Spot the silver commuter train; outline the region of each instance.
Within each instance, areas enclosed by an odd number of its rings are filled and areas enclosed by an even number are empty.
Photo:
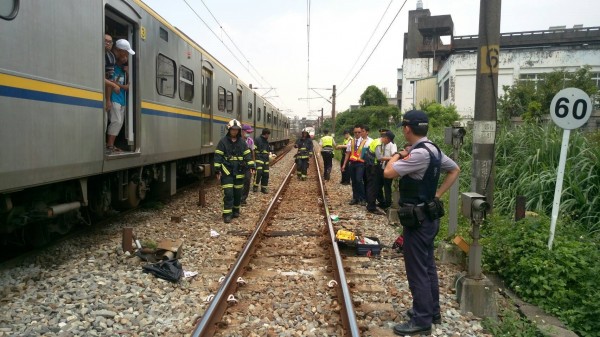
[[[264,127],[272,130],[270,140],[275,150],[289,142],[289,119],[268,101],[260,96],[205,50],[139,0],[73,0],[31,1],[9,0],[0,9],[0,129],[0,237],[4,243],[25,238],[26,243],[37,245],[45,242],[51,232],[65,233],[74,223],[89,222],[89,216],[101,216],[111,209],[123,209],[137,205],[149,192],[164,195],[174,195],[178,178],[191,175],[210,175],[214,149],[226,132],[226,123],[233,118],[253,126],[256,136]],[[105,153],[107,117],[104,100],[104,32],[111,34],[114,40],[126,37],[136,52],[128,61],[130,84],[125,122],[117,141],[123,152]]]

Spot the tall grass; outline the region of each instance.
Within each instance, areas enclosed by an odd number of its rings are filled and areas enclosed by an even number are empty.
[[[515,206],[516,195],[524,195],[527,200],[527,209],[541,213],[550,214],[552,209],[563,131],[552,124],[526,124],[520,127],[502,128],[499,132],[496,147],[496,172],[494,202],[495,208],[504,214],[510,214]],[[600,148],[592,139],[577,131],[572,131],[569,144],[560,208],[560,215],[580,224],[589,234],[600,235]]]

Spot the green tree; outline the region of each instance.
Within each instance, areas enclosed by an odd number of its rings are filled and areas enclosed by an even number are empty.
[[[454,105],[444,106],[441,104],[434,101],[424,100],[418,104],[420,109],[426,112],[429,118],[431,127],[434,128],[451,126],[454,121],[458,121],[460,117],[456,110],[456,108]]]
[[[558,92],[564,88],[571,87],[579,88],[591,96],[598,95],[598,88],[592,78],[589,66],[584,66],[573,72],[568,72],[564,70],[558,70],[542,75],[540,80],[536,82],[530,81],[517,81],[511,86],[503,86],[504,94],[498,101],[498,106],[500,113],[501,120],[508,121],[512,117],[522,116],[525,121],[538,121],[544,116],[549,114],[549,110],[552,99]]]
[[[388,104],[386,97],[380,89],[373,85],[371,85],[366,89],[360,97],[359,103],[363,106],[387,106]]]

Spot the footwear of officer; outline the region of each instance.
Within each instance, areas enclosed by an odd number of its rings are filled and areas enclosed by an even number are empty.
[[[411,321],[404,323],[394,326],[393,330],[396,335],[404,336],[409,335],[409,336],[416,335],[429,335],[431,332],[431,326],[425,327],[417,326]]]
[[[358,204],[358,201],[354,199],[352,199],[349,203],[349,205],[354,205]]]
[[[240,213],[238,212],[233,212],[232,214],[232,218],[238,218],[240,217]]]
[[[232,220],[232,214],[226,214],[228,215],[223,215],[223,219],[224,223],[230,223]]]
[[[441,315],[439,312],[438,314],[434,314],[432,317],[432,320],[433,324],[441,324],[442,322]],[[406,315],[410,318],[412,318],[414,315],[414,310],[411,308],[406,311]]]
[[[264,187],[262,187],[261,190],[262,193],[267,194],[268,192],[268,188]]]
[[[252,190],[253,192],[257,192],[258,190],[258,186],[253,186]]]
[[[385,213],[377,209],[367,209],[368,212],[372,214],[379,215],[384,215]]]

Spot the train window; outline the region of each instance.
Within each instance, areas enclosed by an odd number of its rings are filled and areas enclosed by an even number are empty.
[[[261,120],[261,108],[258,108],[257,111],[257,115],[256,120],[259,121]]]
[[[168,42],[168,34],[167,30],[166,30],[161,27],[159,27],[159,35],[161,39]]]
[[[19,8],[19,0],[0,0],[0,18],[4,19],[5,20],[10,20],[14,19],[17,15]]]
[[[232,113],[234,104],[233,94],[232,92],[227,91],[226,96],[226,109],[228,113]]]
[[[252,108],[253,107],[252,103],[248,103],[248,119],[251,120],[252,118],[252,111],[253,113]]]
[[[267,113],[267,123],[271,123],[271,113]]]
[[[219,86],[218,89],[218,110],[220,111],[224,111],[225,109],[225,98],[226,90],[222,87]]]
[[[175,91],[176,87],[175,80],[176,66],[175,62],[171,59],[161,54],[158,54],[157,61],[157,68],[156,83],[157,91],[160,95],[167,96],[173,98],[175,95]]]
[[[186,101],[191,102],[194,96],[194,75],[193,71],[183,66],[180,66],[179,73],[179,96],[182,101]]]
[[[203,91],[202,100],[202,107],[204,111],[210,113],[211,106],[212,100],[212,90],[211,92],[212,84],[212,72],[206,68],[202,68],[202,93]]]

